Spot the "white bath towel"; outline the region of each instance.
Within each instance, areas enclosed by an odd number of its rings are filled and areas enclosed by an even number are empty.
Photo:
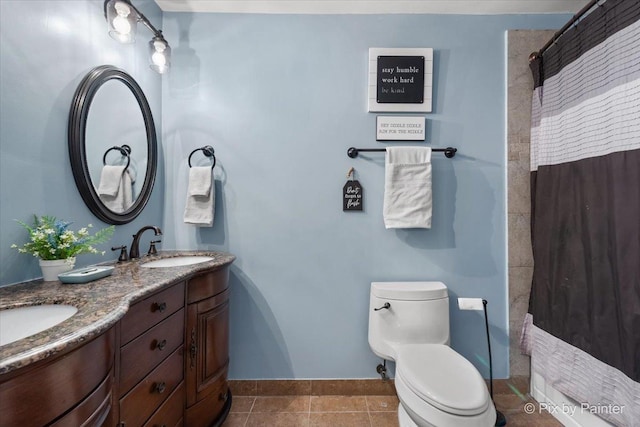
[[[189,171],[188,192],[188,196],[208,196],[211,188],[212,182],[212,173],[210,167],[191,167]]]
[[[121,183],[121,179],[125,170],[125,166],[123,165],[114,166],[110,165],[105,165],[102,169],[98,191],[99,196],[109,196],[113,197],[117,195],[119,191]]]
[[[215,204],[215,188],[212,176],[212,170],[210,166],[202,167],[194,167],[190,168],[186,203],[184,214],[184,222],[200,226],[207,226],[209,227],[213,225]],[[194,195],[203,192],[201,189],[203,176],[208,174],[210,184],[208,195]]]
[[[102,178],[98,192],[101,200],[107,208],[114,212],[119,213],[124,212],[130,208],[132,204],[132,179],[128,170],[125,170],[125,166],[107,166],[109,165],[103,167],[103,176],[105,175],[104,170],[106,168],[120,168],[121,172],[118,182],[117,191],[112,196],[111,185],[110,183],[103,188],[102,184],[104,180]],[[111,177],[112,171],[106,174]],[[111,180],[112,178],[107,178]]]
[[[383,209],[385,228],[431,228],[432,208],[431,159],[431,149],[427,147],[387,147],[386,152],[385,175],[385,187]]]

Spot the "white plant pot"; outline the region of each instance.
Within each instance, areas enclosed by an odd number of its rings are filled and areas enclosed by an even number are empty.
[[[70,258],[57,260],[38,260],[43,274],[43,279],[45,282],[52,281],[58,281],[58,275],[65,272],[69,271],[73,269],[76,261],[75,257]]]

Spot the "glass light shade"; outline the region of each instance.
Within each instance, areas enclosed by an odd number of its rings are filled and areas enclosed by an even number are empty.
[[[109,0],[106,6],[107,21],[109,26],[109,35],[122,43],[134,43],[137,26],[137,13],[127,1],[119,0]]]
[[[162,37],[154,37],[149,43],[150,68],[160,74],[166,73],[170,69],[171,49],[167,42]]]

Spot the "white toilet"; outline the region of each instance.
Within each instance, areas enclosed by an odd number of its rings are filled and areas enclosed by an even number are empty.
[[[373,352],[384,359],[396,362],[395,386],[400,402],[398,413],[400,427],[489,427],[495,425],[496,412],[484,379],[471,363],[449,347],[449,300],[446,286],[440,282],[372,282],[370,297],[369,331],[368,340]]]

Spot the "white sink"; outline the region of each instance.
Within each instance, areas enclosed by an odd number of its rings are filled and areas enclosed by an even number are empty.
[[[43,305],[20,307],[2,310],[0,310],[0,346],[31,336],[48,329],[60,323],[74,315],[79,310],[72,306],[55,304],[57,305]]]
[[[186,266],[205,262],[210,261],[214,259],[213,257],[205,256],[180,256],[178,257],[165,258],[153,261],[148,262],[141,264],[141,267],[150,268],[160,268],[175,267]]]

